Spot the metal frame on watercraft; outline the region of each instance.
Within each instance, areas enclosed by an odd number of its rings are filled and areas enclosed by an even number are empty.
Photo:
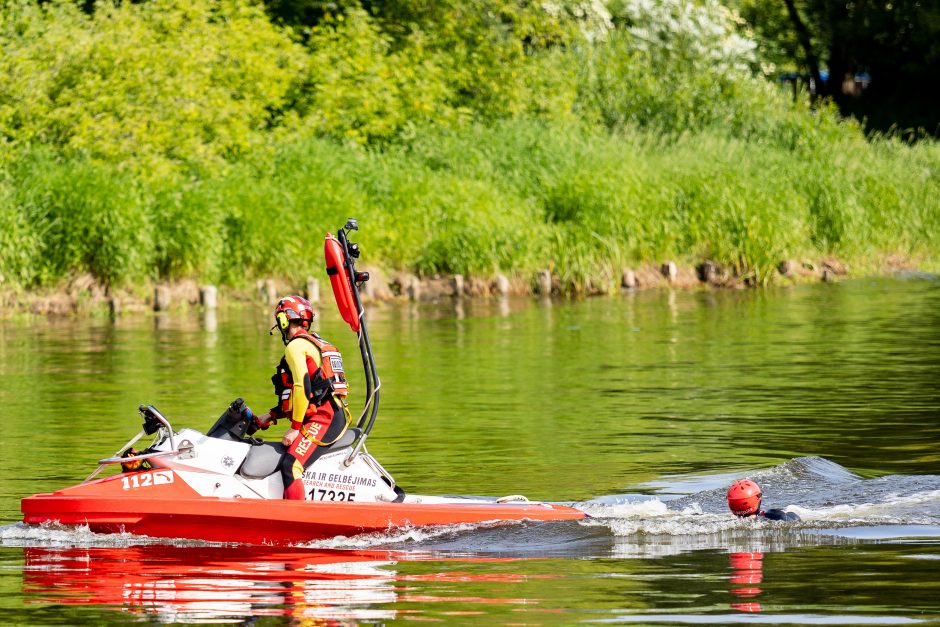
[[[182,453],[191,452],[193,447],[191,443],[187,446],[181,446],[178,450],[175,445],[172,426],[166,418],[153,405],[140,405],[138,409],[145,421],[143,428],[111,457],[99,460],[99,466],[82,483],[88,483],[98,475],[106,466],[114,464],[148,460],[152,458],[178,455]],[[161,438],[156,438],[154,442],[169,438],[171,450],[165,451],[140,454],[132,456],[122,457],[121,452],[129,448],[144,436],[156,433],[162,429],[166,429],[166,435]]]
[[[380,476],[385,478],[390,488],[397,493],[400,493],[396,489],[396,482],[393,476],[370,454],[366,453],[362,458],[366,465],[374,472]],[[350,456],[344,461],[344,465],[349,466],[351,462],[349,460],[354,458]]]
[[[355,219],[349,218],[344,228],[338,230],[337,238],[343,250],[344,256],[344,268],[350,283],[359,321],[358,343],[364,368],[366,383],[366,401],[356,427],[361,430],[361,436],[344,462],[346,466],[350,465],[364,448],[365,442],[377,418],[381,383],[378,376],[359,291],[359,286],[370,278],[366,273],[360,281],[355,268],[355,260],[359,254],[358,245],[348,241],[348,231],[358,231],[358,224]]]

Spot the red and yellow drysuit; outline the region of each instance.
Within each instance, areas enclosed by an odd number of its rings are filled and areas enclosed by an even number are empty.
[[[294,336],[286,345],[284,355],[272,380],[279,403],[270,411],[272,418],[290,418],[292,428],[300,432],[289,447],[280,468],[284,486],[284,498],[304,500],[305,493],[302,477],[304,471],[325,451],[325,447],[337,440],[344,432],[349,423],[345,399],[348,391],[340,353],[335,347],[314,333],[304,331]]]

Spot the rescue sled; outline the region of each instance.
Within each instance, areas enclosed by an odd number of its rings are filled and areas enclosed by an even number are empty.
[[[359,420],[303,473],[306,501],[282,500],[283,486],[278,466],[287,447],[253,438],[251,412],[237,399],[206,433],[187,428],[175,431],[168,419],[153,405],[140,405],[143,429],[114,456],[100,460],[98,467],[82,484],[25,498],[20,502],[25,524],[55,522],[71,525],[86,525],[95,532],[125,532],[156,537],[200,539],[205,541],[283,544],[391,530],[397,528],[528,520],[535,521],[578,520],[587,515],[572,507],[532,501],[518,495],[499,498],[409,495],[364,447],[377,418],[380,386],[358,289],[370,277],[354,268],[359,246],[347,240],[348,232],[359,228],[351,219],[336,237],[327,234],[325,249],[328,272],[341,316],[358,335],[366,383],[366,401]],[[142,453],[128,456],[131,445],[148,434],[155,439]],[[124,472],[101,479],[95,478],[104,468],[120,464]]]

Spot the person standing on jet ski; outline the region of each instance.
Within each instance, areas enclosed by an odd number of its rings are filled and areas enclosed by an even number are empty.
[[[299,296],[287,296],[279,301],[274,311],[276,324],[270,330],[279,329],[285,346],[285,352],[272,379],[279,403],[267,413],[256,417],[256,425],[263,430],[279,419],[290,418],[291,426],[281,440],[288,449],[281,462],[280,470],[284,484],[284,498],[302,500],[306,497],[302,477],[304,470],[325,452],[326,447],[338,440],[345,432],[351,420],[345,399],[348,389],[340,353],[334,346],[309,329],[314,316],[310,302]]]
[[[730,487],[727,494],[728,505],[733,514],[739,517],[754,518],[763,518],[774,521],[793,522],[800,521],[799,515],[779,509],[760,510],[762,492],[760,488],[755,482],[746,479],[734,482]]]

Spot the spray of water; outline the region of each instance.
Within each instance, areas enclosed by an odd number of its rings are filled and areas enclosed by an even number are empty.
[[[690,477],[667,477],[635,488],[655,493],[607,495],[573,505],[589,515],[585,521],[566,523],[501,522],[414,528],[393,528],[384,532],[319,540],[299,546],[314,549],[361,549],[382,548],[475,554],[483,553],[557,555],[664,555],[709,548],[762,551],[781,550],[786,547],[899,538],[940,536],[940,475],[892,476],[865,479],[832,462],[819,457],[804,457],[763,470]],[[19,523],[0,527],[0,543],[4,546],[101,546],[122,547],[153,544],[205,546],[205,542],[148,538],[125,533],[97,535],[86,526],[30,525]],[[799,514],[801,522],[785,523],[733,517],[727,509],[725,493],[731,480],[744,477],[752,478],[763,487],[765,508],[777,507]]]

